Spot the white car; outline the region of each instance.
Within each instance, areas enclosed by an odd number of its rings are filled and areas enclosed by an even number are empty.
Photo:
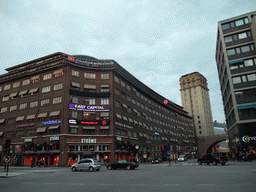
[[[180,155],[178,158],[178,162],[183,161],[187,161],[187,157],[184,155]]]
[[[84,170],[95,171],[93,170],[99,171],[101,169],[101,165],[98,160],[90,158],[85,158],[87,159],[83,159],[79,161],[79,162],[72,165],[71,168],[72,171],[77,171]]]

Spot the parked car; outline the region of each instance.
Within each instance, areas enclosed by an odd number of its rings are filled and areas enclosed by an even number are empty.
[[[214,153],[212,154],[207,154],[203,156],[204,157],[198,159],[199,165],[202,165],[202,163],[207,163],[208,166],[211,162],[213,165],[217,165],[218,163],[222,165],[225,165],[228,160],[228,157],[223,155],[222,153]]]
[[[187,157],[184,155],[180,155],[178,158],[178,162],[183,161],[187,161]]]
[[[152,160],[152,164],[161,163],[162,163],[162,159],[161,158],[157,158],[157,159]]]
[[[76,163],[71,166],[71,170],[74,171],[87,170],[91,171],[91,172],[95,170],[98,171],[101,169],[101,165],[98,161],[98,160],[90,158],[85,158],[87,159],[83,159]]]
[[[118,162],[108,164],[106,167],[108,170],[117,169],[126,169],[128,170],[137,168],[139,165],[138,163],[134,162],[129,162],[125,160],[121,160],[117,161]]]

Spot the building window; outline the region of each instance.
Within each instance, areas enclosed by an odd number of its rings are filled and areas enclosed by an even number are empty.
[[[17,105],[12,105],[14,106],[10,106],[10,112],[13,111],[17,110]]]
[[[233,77],[232,80],[233,80],[233,84],[236,84],[241,83],[241,78],[239,77]]]
[[[77,118],[78,116],[78,112],[76,111],[72,111],[71,114],[72,119],[73,118]]]
[[[71,75],[74,76],[79,77],[79,71],[77,70],[73,70],[72,68],[72,72]]]
[[[74,127],[70,127],[70,133],[77,133],[78,128]]]
[[[6,85],[4,86],[4,90],[9,90],[11,88],[11,84]]]
[[[9,107],[5,107],[1,108],[0,114],[1,113],[3,113],[7,112],[8,108]]]
[[[38,106],[38,101],[33,101],[35,102],[30,102],[30,108],[33,108]]]
[[[89,73],[85,72],[84,74],[84,78],[91,79],[96,79],[96,74],[94,73]]]
[[[80,86],[80,84],[75,82],[71,82],[71,89],[78,90],[79,90]]]
[[[83,129],[83,134],[86,134],[91,135],[95,133],[95,129]]]
[[[254,74],[249,74],[251,75],[247,75],[248,81],[255,81],[256,79],[256,75]]]
[[[100,129],[100,133],[103,134],[109,134],[109,129]]]
[[[120,82],[119,78],[115,76],[114,75],[114,79],[118,84]]]
[[[50,86],[47,86],[42,88],[42,93],[50,92],[51,88]]]
[[[87,105],[95,105],[95,99],[84,99],[84,103]]]
[[[16,123],[16,118],[9,118],[8,120],[8,124],[12,124]]]
[[[109,79],[109,74],[101,74],[101,79]]]
[[[120,93],[119,89],[115,88],[115,94],[119,95]]]
[[[13,84],[13,88],[16,88],[20,86],[20,82],[16,82]]]
[[[53,98],[53,104],[57,104],[62,103],[62,97],[57,97]]]
[[[40,82],[40,76],[38,75],[33,77],[32,76],[31,81],[32,83],[36,83]]]
[[[51,73],[43,75],[43,80],[48,80],[52,78],[52,74]]]
[[[43,99],[45,100],[41,100],[41,106],[44,106],[49,104],[49,99]]]
[[[223,24],[222,25],[222,29],[225,30],[236,27],[246,24],[250,23],[249,22],[248,18],[247,17],[242,19],[236,20],[234,23],[233,21],[229,23]]]
[[[101,92],[109,92],[109,85],[101,85]]]
[[[83,112],[83,118],[82,116],[83,120],[95,120],[96,119],[96,115],[95,112]]]
[[[22,110],[23,110],[27,108],[27,103],[22,103],[24,104],[20,104],[19,109]]]
[[[19,137],[24,136],[24,131],[22,130],[17,130],[16,133],[16,137]]]
[[[107,98],[102,98],[101,101],[101,105],[109,105],[109,99]]]
[[[23,80],[22,86],[23,85],[24,86],[30,84],[30,79],[26,79],[28,80]]]
[[[119,101],[115,101],[115,106],[119,108],[120,108],[120,102]]]
[[[71,96],[71,103],[78,103],[78,97],[74,96]]]
[[[3,95],[2,101],[4,102],[5,101],[9,101],[9,97],[10,99],[9,95],[5,95],[4,97]]]
[[[127,85],[127,89],[130,91],[131,90],[131,86]]]
[[[231,49],[227,50],[227,55],[229,56],[238,54],[243,53],[250,52],[248,51],[253,51],[255,49],[253,44],[248,45],[244,46]]]
[[[96,92],[96,85],[92,85],[84,84],[84,91],[89,92]]]
[[[27,132],[27,136],[35,135],[35,129],[28,129]]]
[[[56,77],[60,77],[64,75],[63,69],[60,69],[55,71],[54,70],[53,75]]]
[[[202,131],[199,131],[199,134],[202,134]]]
[[[121,84],[124,88],[125,86],[125,82],[121,81]]]
[[[101,119],[109,119],[109,112],[101,112],[100,115]]]
[[[63,83],[57,83],[59,84],[55,84],[54,87],[54,91],[57,90],[63,89]]]

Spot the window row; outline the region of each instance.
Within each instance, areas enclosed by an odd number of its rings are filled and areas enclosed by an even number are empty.
[[[10,106],[9,109],[10,112],[15,111],[19,109],[20,110],[28,109],[28,107],[31,108],[35,108],[39,106],[39,101],[33,101],[29,103],[23,103],[15,105]],[[62,103],[62,97],[54,97],[52,100],[52,104],[58,104]],[[40,101],[40,106],[43,106],[50,105],[50,99],[44,99]],[[0,113],[4,113],[8,111],[8,107],[3,107],[2,109],[1,107]]]
[[[82,120],[95,120],[93,121],[98,120],[109,119],[109,112],[103,112],[99,113],[93,112],[88,112],[76,111],[72,110],[71,112],[70,110],[70,117],[73,118],[78,119],[78,118],[80,119],[81,118],[80,115],[82,116]]]
[[[230,42],[243,39],[250,37],[251,37],[251,31],[247,31],[247,32],[240,33],[228,36],[227,36],[224,38],[226,43],[229,42]]]
[[[9,95],[4,95],[2,99],[3,103],[5,101],[9,101],[11,99],[15,99],[21,97],[19,98],[25,97],[29,95],[34,95],[39,94],[39,88],[35,88],[28,90],[24,90],[18,93],[19,92],[12,93]],[[53,86],[53,90],[55,91],[58,90],[63,89],[63,83],[58,83]],[[42,87],[42,91],[41,91],[42,93],[46,93],[51,91],[51,86],[44,86],[46,87]]]
[[[233,84],[243,83],[251,81],[255,81],[256,79],[256,74],[254,73],[252,74],[245,75],[234,77],[232,78],[233,82]]]
[[[87,92],[96,92],[96,85],[88,84],[84,84],[83,90]],[[71,82],[71,89],[80,90],[80,83],[75,82]],[[103,92],[109,92],[109,85],[101,85],[100,87],[100,91]]]
[[[244,25],[249,23],[248,17],[244,17],[246,18],[239,19],[235,21],[230,22],[225,24],[222,24],[222,29],[225,30],[236,27]]]
[[[256,58],[254,58],[252,59],[244,60],[243,62],[232,64],[230,64],[230,68],[231,70],[245,67],[255,66],[256,64]]]
[[[96,79],[96,73],[86,72],[84,72],[84,78],[89,79]],[[80,77],[80,71],[78,70],[72,69],[71,75],[76,77]],[[101,79],[109,79],[109,74],[107,73],[102,73],[101,75],[100,73]]]
[[[251,51],[253,51],[255,49],[253,44],[249,44],[251,45],[248,45],[240,47],[229,49],[227,50],[227,54],[228,56],[235,55],[248,52]]]
[[[96,103],[96,99],[94,98],[84,98],[83,101],[84,104],[89,105],[95,105]],[[100,105],[109,105],[109,98],[100,98]],[[80,103],[79,101],[79,97],[75,96],[71,96],[70,98],[70,102],[73,103]]]
[[[96,129],[96,127],[90,126],[83,126],[81,131],[78,126],[74,125],[70,125],[69,128],[69,133],[80,134],[80,133],[83,134],[91,135],[96,134],[109,134],[110,132],[109,130],[109,126],[100,126],[99,130]]]
[[[38,76],[34,76],[30,78],[24,80],[20,82],[20,81],[15,82],[12,84],[12,88],[16,88],[21,86],[22,84],[22,86],[29,85],[31,83],[36,83],[40,81],[40,75],[36,75]],[[43,75],[43,80],[47,80],[52,78],[52,74],[55,77],[63,76],[63,71],[62,69],[60,70],[55,71],[52,73],[50,73]],[[3,86],[3,90],[7,90],[11,89],[11,84],[8,84]],[[2,91],[2,86],[0,86],[0,91]]]

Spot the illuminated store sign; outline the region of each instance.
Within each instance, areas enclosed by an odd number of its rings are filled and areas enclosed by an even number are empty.
[[[156,132],[155,131],[155,135],[160,135],[160,133]]]
[[[32,138],[27,138],[23,140],[25,141],[23,142],[32,142]]]
[[[87,121],[79,120],[69,119],[69,124],[84,125],[110,125],[110,120],[106,120],[92,121]]]
[[[110,111],[110,107],[108,106],[92,106],[73,104],[69,104],[69,109],[75,110],[88,111]]]
[[[256,141],[256,136],[250,136],[252,137],[248,136],[242,136],[244,137],[240,138],[240,141],[242,141],[246,143],[250,142],[251,141]]]
[[[50,125],[55,124],[59,124],[62,122],[59,120],[50,120],[48,121],[42,121],[41,124],[44,125]]]
[[[36,124],[34,123],[28,123],[24,124],[16,125],[17,128],[22,127],[27,127],[34,126]]]

